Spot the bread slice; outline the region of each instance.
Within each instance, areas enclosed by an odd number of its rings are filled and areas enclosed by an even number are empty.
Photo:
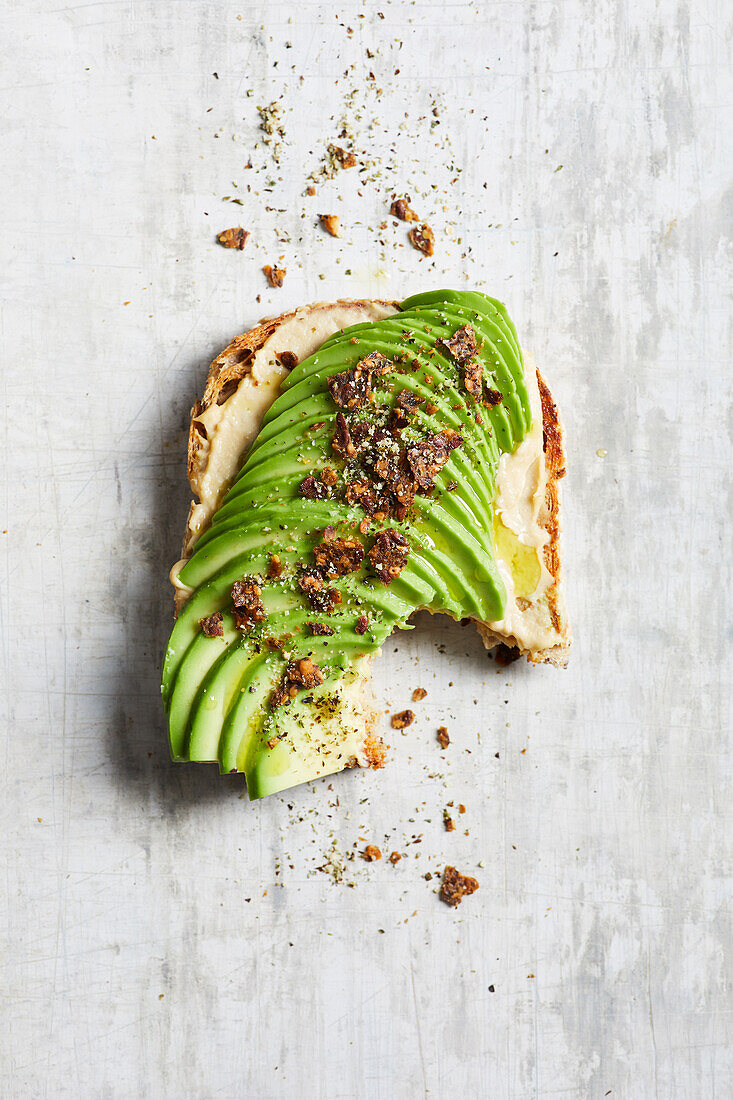
[[[203,396],[192,408],[188,446],[188,478],[194,494],[184,535],[181,560],[171,570],[177,614],[192,592],[177,578],[199,537],[207,529],[257,435],[264,416],[293,365],[315,353],[329,336],[351,325],[384,318],[400,311],[397,302],[377,300],[343,300],[309,305],[262,323],[234,340],[211,364]],[[501,529],[496,541],[496,556],[508,595],[505,616],[501,622],[475,623],[487,649],[502,643],[535,663],[545,662],[560,666],[566,665],[571,638],[563,594],[560,551],[559,482],[565,474],[559,413],[544,379],[536,371],[537,389],[529,385],[534,415],[533,430],[512,455],[503,455],[497,482],[496,521]],[[380,767],[385,751],[374,731],[374,711],[364,694],[372,663],[369,658],[360,660],[357,672],[344,690],[348,697],[350,763]],[[536,549],[544,581],[532,592],[521,592],[515,568],[528,546]],[[328,774],[345,766],[324,761],[323,769],[310,774]]]

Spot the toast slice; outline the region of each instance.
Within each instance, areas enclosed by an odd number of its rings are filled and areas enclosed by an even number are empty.
[[[329,339],[344,329],[392,318],[401,310],[396,301],[342,301],[310,305],[264,322],[235,340],[212,362],[203,396],[192,409],[188,449],[188,477],[194,494],[185,530],[181,560],[171,570],[177,614],[182,611],[193,592],[179,577],[238,475],[268,411],[293,368],[317,352]],[[525,373],[533,424],[517,447],[501,456],[496,479],[493,531],[497,567],[507,595],[503,616],[495,621],[473,617],[487,649],[502,643],[534,663],[547,662],[561,667],[567,663],[570,635],[562,589],[558,482],[565,474],[559,413],[540,372]],[[307,752],[300,752],[298,764],[253,772],[235,752],[227,754],[203,738],[200,751],[183,755],[172,746],[174,758],[219,760],[221,770],[245,770],[251,798],[356,764],[380,767],[384,760],[384,748],[374,731],[374,713],[365,692],[373,651],[354,661],[340,688],[337,712],[313,717],[299,712],[299,729],[310,723]]]

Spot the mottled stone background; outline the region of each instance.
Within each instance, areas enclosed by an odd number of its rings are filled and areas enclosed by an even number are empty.
[[[722,426],[730,394],[732,8],[722,0],[551,0],[353,3],[141,0],[72,4],[5,0],[0,17],[2,70],[1,339],[5,397],[2,598],[4,785],[1,814],[5,867],[0,1093],[6,1098],[215,1098],[385,1100],[401,1097],[727,1098],[731,1096],[730,653],[730,448]],[[392,763],[383,773],[349,774],[249,805],[238,779],[168,762],[156,682],[172,604],[165,573],[176,556],[187,503],[184,463],[186,417],[213,354],[262,315],[334,295],[402,295],[438,285],[479,287],[503,299],[561,403],[567,427],[565,555],[576,648],[568,672],[493,664],[472,630],[438,618],[392,640],[375,670],[375,695],[385,709],[403,709],[418,684],[430,692],[407,734],[390,733]],[[422,259],[386,214],[393,191],[407,191],[438,237],[434,260]],[[480,891],[452,912],[424,877],[448,861],[480,879]],[[354,150],[360,164],[304,192],[332,140]],[[257,108],[278,101],[283,145],[263,144]],[[253,232],[244,253],[221,250],[214,234],[239,223]],[[398,866],[353,859],[367,841],[405,854]],[[268,289],[260,268],[281,258],[288,273],[282,290]],[[345,232],[338,242],[318,229],[317,213],[339,213]],[[443,831],[442,809],[466,804],[454,834]],[[446,754],[434,741],[441,722],[452,732]]]

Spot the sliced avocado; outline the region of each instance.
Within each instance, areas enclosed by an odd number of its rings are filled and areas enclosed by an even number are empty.
[[[479,294],[441,291],[408,299],[398,315],[338,332],[287,376],[234,483],[179,576],[194,591],[172,630],[162,682],[174,759],[217,760],[222,771],[243,771],[252,798],[346,767],[360,751],[355,732],[365,727],[352,686],[363,662],[376,653],[386,637],[418,608],[491,622],[502,618],[507,596],[496,564],[495,539],[507,540],[494,521],[492,506],[500,454],[513,451],[531,426],[531,412],[517,336],[502,304]],[[341,601],[314,611],[301,586],[305,570],[317,568],[313,549],[327,537],[359,542],[365,557],[352,573],[321,578]],[[371,520],[357,499],[346,500],[348,486],[368,484],[382,501],[389,487],[372,463],[392,455],[417,492],[400,511],[393,496],[389,516]],[[373,352],[383,355],[388,368],[370,375],[371,399],[356,409],[339,409],[329,388]],[[238,630],[229,612],[233,584],[240,580],[257,585],[263,616]],[[404,537],[409,551],[388,585],[379,578],[370,559],[381,531],[393,547]],[[355,435],[368,433],[370,447],[351,457],[335,452],[331,444],[340,410]],[[205,638],[198,623],[216,610],[223,610],[224,638]],[[450,346],[466,325],[478,345],[467,360]],[[304,660],[323,680],[308,687],[291,677]],[[431,462],[435,453],[443,455],[423,486],[411,462]],[[480,381],[467,385],[466,362],[481,365]],[[268,576],[272,554],[278,557],[281,576]],[[406,414],[397,405],[413,396],[413,407]],[[314,635],[312,622],[333,632]],[[283,684],[295,695],[281,702]]]

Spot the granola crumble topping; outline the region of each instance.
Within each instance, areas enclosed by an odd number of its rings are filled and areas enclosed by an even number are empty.
[[[334,628],[324,623],[318,622],[306,622],[306,626],[312,636],[332,636],[335,632]]]
[[[246,632],[250,630],[258,623],[262,622],[265,617],[265,611],[261,599],[261,589],[253,578],[244,578],[235,582],[231,590],[232,610],[236,627]]]
[[[321,500],[328,499],[330,495],[328,487],[324,482],[316,479],[313,475],[309,475],[301,481],[299,488],[299,495],[305,499],[316,500]]]
[[[360,541],[354,538],[327,538],[324,542],[314,547],[313,553],[317,565],[321,573],[325,578],[330,579],[342,576],[360,569],[364,558],[364,548]]]
[[[404,535],[392,528],[377,533],[374,543],[368,554],[372,566],[378,577],[383,583],[388,585],[402,570],[406,565],[409,554],[409,544]]]
[[[327,587],[323,577],[317,568],[303,569],[298,579],[298,585],[303,592],[310,608],[317,613],[331,614],[337,604],[341,603],[341,593],[336,589]]]
[[[448,461],[451,451],[463,443],[463,439],[457,431],[445,430],[409,447],[406,453],[407,460],[412,470],[418,489],[423,492],[431,490],[434,486],[434,477]]]
[[[202,632],[207,638],[218,637],[223,637],[223,615],[220,610],[207,617],[201,619],[199,622]]]
[[[450,339],[441,342],[456,362],[464,364],[473,358],[477,351],[477,342],[475,332],[471,325],[467,324],[457,330]]]
[[[291,702],[299,692],[305,688],[312,688],[324,683],[324,676],[320,667],[312,662],[309,658],[302,658],[298,660],[289,662],[286,668],[280,685],[273,691],[270,701],[271,707],[276,708]]]
[[[275,554],[271,554],[266,575],[268,579],[278,579],[282,576],[283,570],[283,566],[279,555]]]

